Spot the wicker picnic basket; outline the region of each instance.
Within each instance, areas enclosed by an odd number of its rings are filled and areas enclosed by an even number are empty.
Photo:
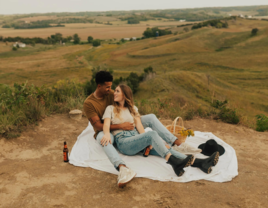
[[[182,136],[180,133],[180,131],[186,129],[184,128],[183,119],[181,117],[177,117],[172,123],[171,125],[167,125],[166,127],[173,135],[177,137],[180,143],[182,143],[186,141],[187,136]],[[177,123],[178,120],[178,125]]]

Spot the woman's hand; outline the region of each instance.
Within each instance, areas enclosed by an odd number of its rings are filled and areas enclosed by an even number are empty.
[[[110,133],[106,134],[104,134],[103,138],[102,138],[100,143],[101,143],[102,146],[107,146],[109,143],[112,144],[111,140]]]

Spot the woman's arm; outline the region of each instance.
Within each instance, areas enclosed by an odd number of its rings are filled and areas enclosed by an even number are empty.
[[[104,145],[107,146],[109,142],[110,143],[112,144],[110,134],[110,125],[111,119],[109,118],[105,118],[104,120],[103,129],[104,135],[102,139],[101,140],[101,145],[104,146]]]
[[[145,131],[141,121],[140,117],[136,117],[134,118],[136,127],[137,131],[138,129],[139,134],[145,133]]]

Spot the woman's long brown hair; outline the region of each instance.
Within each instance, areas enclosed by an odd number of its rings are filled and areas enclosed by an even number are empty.
[[[118,85],[118,88],[119,86],[121,90],[125,99],[124,107],[126,107],[128,108],[130,112],[133,117],[138,116],[139,116],[138,112],[134,109],[134,105],[133,94],[131,88],[129,86],[122,84]],[[120,118],[120,114],[121,110],[119,107],[119,103],[118,102],[114,102],[114,110],[115,116]]]

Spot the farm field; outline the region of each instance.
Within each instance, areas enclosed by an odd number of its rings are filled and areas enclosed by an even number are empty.
[[[141,37],[143,33],[147,27],[152,27],[156,26],[163,27],[169,27],[176,28],[177,25],[186,24],[188,22],[170,21],[165,22],[163,21],[150,21],[142,22],[136,25],[132,25],[126,24],[126,21],[119,21],[117,22],[110,22],[114,25],[108,25],[92,23],[83,23],[65,24],[65,27],[53,28],[28,29],[0,28],[0,36],[9,37],[7,36],[13,37],[17,36],[26,37],[39,37],[46,38],[50,36],[51,34],[60,33],[64,36],[71,36],[76,33],[81,37],[81,40],[87,40],[87,37],[90,36],[101,39],[109,39],[114,38],[119,39],[127,37]]]

